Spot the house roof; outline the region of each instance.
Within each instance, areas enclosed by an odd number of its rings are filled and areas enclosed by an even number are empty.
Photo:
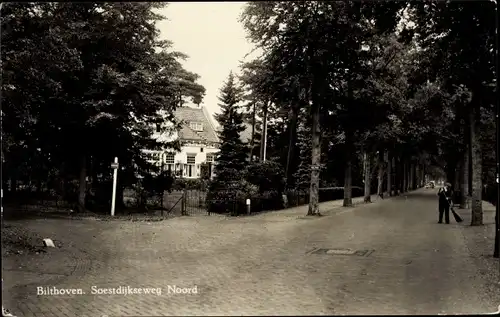
[[[203,106],[196,108],[185,106],[181,107],[178,107],[175,112],[175,117],[183,122],[182,126],[179,132],[179,136],[181,140],[201,141],[208,142],[212,142],[216,143],[219,142],[216,132],[215,128],[211,120],[210,115],[204,108]],[[189,123],[192,122],[197,122],[203,124],[203,131],[196,131],[190,128]]]
[[[240,133],[240,140],[244,143],[250,143],[252,135],[252,124],[248,122],[244,121],[243,124],[245,128],[246,129],[241,132]],[[260,133],[260,129],[259,131],[257,124],[254,132],[256,133]],[[219,126],[216,131],[220,132],[221,130],[222,132],[222,127]]]

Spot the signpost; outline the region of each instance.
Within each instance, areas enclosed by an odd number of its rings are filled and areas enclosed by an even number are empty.
[[[114,163],[111,164],[111,168],[114,170],[113,173],[113,188],[112,192],[111,211],[111,216],[114,216],[115,212],[115,203],[116,193],[117,177],[117,173],[119,165],[118,162],[118,158],[116,157],[115,156]]]

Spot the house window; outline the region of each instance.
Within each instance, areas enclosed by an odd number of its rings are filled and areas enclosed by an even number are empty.
[[[187,157],[187,167],[186,169],[187,177],[195,177],[197,173],[196,172],[195,164],[196,160],[195,161],[196,155],[197,154],[189,154],[188,152]]]
[[[204,148],[202,146],[200,149],[200,152],[203,152],[204,150]]]
[[[187,154],[187,164],[195,164],[195,160],[196,154]]]
[[[166,154],[165,161],[165,163],[169,164],[173,164],[175,163],[174,160],[174,154]]]
[[[165,156],[166,169],[165,170],[170,172],[172,174],[175,170],[174,154],[167,153]]]
[[[153,160],[156,166],[160,166],[161,164],[161,159],[162,153],[158,152],[154,152],[153,155]]]
[[[190,128],[196,131],[203,131],[203,124],[199,122],[190,122],[189,124]]]
[[[206,156],[206,162],[214,162],[214,154],[211,153],[207,153]]]

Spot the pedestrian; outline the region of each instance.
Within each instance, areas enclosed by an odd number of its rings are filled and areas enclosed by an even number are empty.
[[[439,203],[438,207],[439,211],[439,219],[438,223],[442,223],[442,221],[443,215],[444,213],[446,225],[450,223],[449,216],[450,208],[452,203],[453,191],[450,183],[445,183],[444,186],[439,189],[438,193],[439,199]]]

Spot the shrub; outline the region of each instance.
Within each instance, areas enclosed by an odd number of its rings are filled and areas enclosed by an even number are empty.
[[[178,191],[187,190],[206,190],[210,182],[209,180],[203,179],[194,179],[178,178],[173,181],[172,188],[174,190],[180,190]]]
[[[263,162],[256,162],[249,165],[246,170],[246,180],[250,183],[258,187],[260,193],[275,191],[279,193],[284,190],[285,178],[284,171],[283,167],[279,163],[272,161],[267,161]]]
[[[246,212],[245,202],[247,198],[250,198],[258,192],[258,188],[241,178],[241,180],[226,181],[224,187],[220,186],[220,184],[211,184],[207,193],[206,200],[207,211],[210,213],[229,213],[235,216]]]
[[[269,210],[278,210],[283,209],[283,199],[282,194],[284,193],[276,190],[271,190],[269,191],[265,191],[251,197],[252,203],[251,201],[252,207],[252,212],[257,212]]]
[[[140,182],[145,192],[151,195],[160,195],[164,193],[164,191],[171,191],[173,187],[174,181],[175,179],[173,175],[172,176],[168,170],[158,175],[153,175],[149,174],[144,177]]]

